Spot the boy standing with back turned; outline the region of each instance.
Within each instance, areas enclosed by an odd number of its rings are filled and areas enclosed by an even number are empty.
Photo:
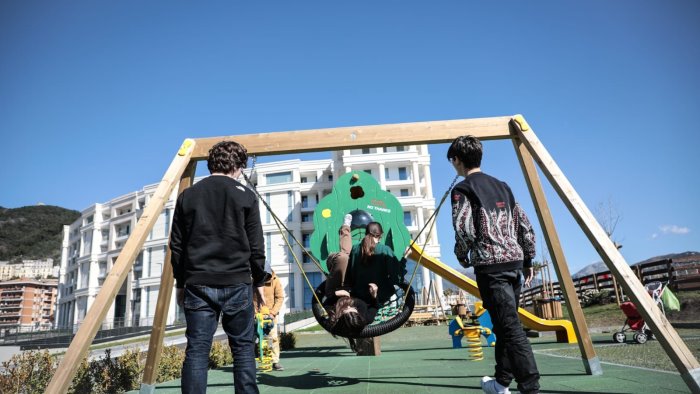
[[[483,150],[481,142],[474,136],[463,136],[455,139],[448,150],[447,157],[463,180],[454,187],[451,194],[453,224],[455,232],[455,254],[463,267],[473,266],[484,306],[490,313],[496,338],[495,354],[496,364],[494,377],[482,377],[481,387],[486,394],[508,394],[511,381],[515,378],[520,393],[539,393],[539,374],[530,343],[521,325],[518,314],[518,306],[523,277],[525,285],[529,286],[534,274],[532,263],[535,253],[535,237],[531,224],[521,207],[517,204],[509,187],[506,183],[484,173],[480,169]]]

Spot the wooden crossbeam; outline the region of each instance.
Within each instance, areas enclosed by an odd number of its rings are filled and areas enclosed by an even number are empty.
[[[508,123],[512,117],[499,117],[408,123],[332,128],[227,136],[197,139],[197,145],[192,159],[202,160],[207,158],[209,149],[215,144],[223,140],[234,140],[246,147],[249,154],[268,155],[336,150],[369,147],[450,142],[455,138],[462,135],[471,134],[482,140],[505,139],[510,137]]]
[[[678,370],[691,391],[695,393],[700,393],[700,364],[661,311],[657,306],[618,250],[616,246],[592,214],[551,156],[521,116],[516,116],[518,137],[525,145],[562,200],[612,273],[616,277],[628,296],[632,299],[645,321],[649,325],[664,349]]]

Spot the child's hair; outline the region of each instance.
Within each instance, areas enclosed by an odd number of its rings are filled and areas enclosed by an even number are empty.
[[[373,255],[376,245],[372,238],[375,237],[382,237],[383,231],[381,224],[377,222],[371,222],[367,224],[365,236],[361,242],[362,262],[367,262],[369,257]]]
[[[340,297],[336,302],[334,310],[330,314],[330,324],[331,328],[335,328],[338,324],[348,330],[355,332],[361,331],[367,324],[366,320],[357,309],[356,303],[362,301],[349,297]],[[345,311],[350,308],[354,308],[357,310],[347,312]]]
[[[477,168],[481,166],[481,162],[483,153],[483,147],[478,138],[470,135],[460,136],[454,140],[448,149],[447,156],[448,160],[452,160],[457,156],[467,169]]]
[[[207,166],[211,174],[212,173],[232,174],[236,170],[246,168],[248,156],[246,148],[242,145],[234,141],[221,141],[213,146],[209,151]]]

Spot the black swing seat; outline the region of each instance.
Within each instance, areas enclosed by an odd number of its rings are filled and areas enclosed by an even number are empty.
[[[348,330],[344,327],[340,328],[337,326],[331,329],[329,316],[325,314],[325,310],[322,304],[325,302],[325,280],[316,288],[315,292],[317,297],[313,297],[312,302],[312,310],[315,318],[318,322],[325,330],[334,335],[349,338],[366,338],[377,337],[393,331],[404,325],[412,313],[415,305],[415,294],[412,287],[405,282],[398,286],[407,294],[405,302],[398,313],[388,320],[373,324],[369,324],[360,332]]]

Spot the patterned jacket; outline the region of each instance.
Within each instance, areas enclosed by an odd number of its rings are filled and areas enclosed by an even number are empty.
[[[531,267],[535,252],[535,236],[531,225],[524,211],[515,201],[512,192],[506,183],[481,172],[477,172],[466,176],[464,180],[455,186],[451,194],[453,224],[455,232],[455,254],[460,262],[465,267],[473,265],[477,273],[487,273]]]

